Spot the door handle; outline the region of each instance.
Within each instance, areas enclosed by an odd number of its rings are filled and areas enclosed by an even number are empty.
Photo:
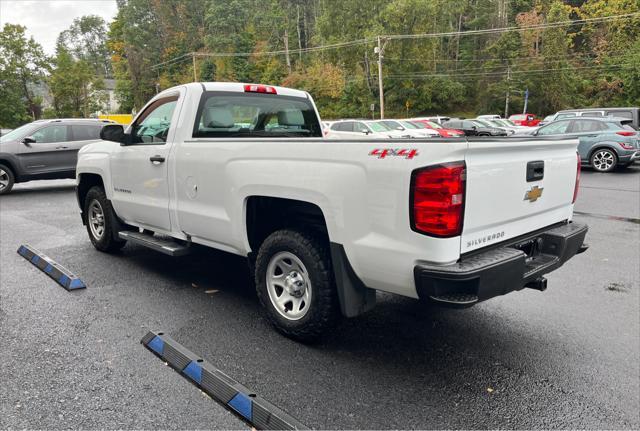
[[[155,156],[150,157],[150,161],[155,164],[163,163],[165,160],[165,158],[159,155],[155,155]]]
[[[59,146],[55,148],[58,150],[63,149],[68,149],[68,147],[66,146]]]

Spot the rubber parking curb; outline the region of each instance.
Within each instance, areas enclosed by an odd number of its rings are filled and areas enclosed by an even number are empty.
[[[150,331],[141,339],[141,343],[148,349],[206,393],[236,413],[256,429],[267,430],[303,430],[310,429],[291,416],[234,380],[212,365],[184,347],[170,337],[161,332]]]
[[[84,282],[70,271],[61,265],[57,263],[52,259],[29,245],[21,245],[16,252],[46,274],[64,288],[68,291],[87,288]]]

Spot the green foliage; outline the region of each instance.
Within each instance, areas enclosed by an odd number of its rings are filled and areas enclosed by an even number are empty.
[[[87,117],[94,112],[103,110],[107,98],[104,88],[104,83],[101,76],[95,74],[93,65],[84,60],[77,60],[60,44],[54,62],[54,68],[48,80],[49,87],[53,100],[53,111],[57,117]]]
[[[509,113],[522,111],[525,89],[530,93],[528,111],[543,115],[568,107],[640,105],[640,17],[600,23],[459,36],[456,32],[519,26],[523,27],[569,20],[640,12],[639,0],[351,0],[343,2],[320,0],[118,0],[118,16],[107,26],[100,17],[91,15],[75,19],[71,27],[59,34],[55,59],[48,59],[35,41],[26,37],[24,26],[5,24],[0,36],[0,126],[13,127],[42,115],[42,83],[47,82],[55,105],[45,115],[86,116],[104,107],[106,99],[102,77],[115,77],[115,92],[122,113],[140,109],[158,90],[194,80],[259,82],[297,87],[312,93],[323,116],[328,118],[369,117],[371,103],[378,107],[378,70],[375,50],[377,36],[404,34],[440,34],[436,36],[382,41],[384,46],[383,77],[387,117],[459,112],[504,113],[506,94],[510,99]],[[356,41],[334,49],[314,50],[316,46]]]
[[[82,60],[91,66],[95,74],[107,77],[112,76],[112,70],[107,45],[107,27],[105,22],[101,17],[94,15],[89,15],[74,19],[70,27],[60,33],[57,39],[57,47],[62,48],[69,52],[75,59]]]
[[[42,110],[41,105],[41,98],[37,96],[34,87],[43,81],[46,72],[49,68],[49,62],[40,45],[35,42],[33,38],[26,39],[25,27],[6,23],[0,33],[0,102],[0,126],[12,128],[34,119],[40,118]]]

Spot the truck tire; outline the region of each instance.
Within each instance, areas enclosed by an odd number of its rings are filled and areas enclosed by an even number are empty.
[[[110,202],[107,198],[103,189],[98,186],[94,186],[88,192],[85,198],[83,213],[88,234],[92,243],[97,250],[110,253],[121,249],[127,242],[123,240],[117,239],[117,229],[119,225],[116,215]]]
[[[10,193],[12,189],[15,182],[15,177],[11,169],[7,166],[3,164],[0,164],[0,195],[6,194]]]
[[[591,156],[590,161],[591,166],[598,172],[610,172],[615,169],[617,164],[618,158],[614,151],[606,148],[600,148],[595,150]]]
[[[313,236],[293,230],[280,230],[269,235],[260,247],[256,260],[255,271],[255,282],[258,297],[270,321],[278,331],[291,338],[305,342],[312,342],[322,335],[337,322],[339,315],[339,305],[328,247]]]

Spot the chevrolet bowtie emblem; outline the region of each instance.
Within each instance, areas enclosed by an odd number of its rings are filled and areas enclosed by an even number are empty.
[[[539,198],[542,196],[542,191],[543,193],[544,188],[540,188],[537,186],[533,186],[530,190],[525,193],[524,200],[529,200],[530,202],[534,202]]]

